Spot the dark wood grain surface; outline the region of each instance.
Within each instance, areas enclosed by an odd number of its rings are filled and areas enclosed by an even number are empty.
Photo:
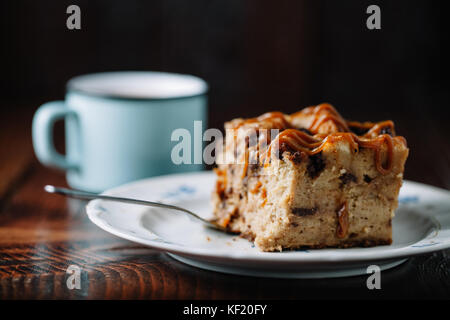
[[[34,158],[30,141],[30,124],[32,113],[20,113],[2,114],[0,122],[2,129],[0,136],[2,150],[0,162],[0,299],[238,299],[359,298],[450,298],[450,250],[443,251],[412,258],[397,268],[382,272],[382,290],[367,290],[365,276],[336,279],[310,280],[281,280],[235,276],[196,269],[173,260],[164,253],[112,236],[89,222],[84,210],[85,203],[46,194],[42,190],[45,184],[66,185],[64,175],[60,172],[45,168]],[[428,169],[423,176],[426,181],[442,187],[448,187],[448,174],[448,163],[439,160],[435,165],[443,168]],[[81,289],[68,290],[66,283],[69,276],[66,272],[69,265],[78,265],[81,269]],[[440,152],[448,153],[448,148]]]

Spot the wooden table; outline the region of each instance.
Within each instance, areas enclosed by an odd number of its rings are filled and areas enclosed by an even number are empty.
[[[16,113],[1,114],[0,121],[1,128],[0,141],[1,151],[0,170],[0,299],[274,299],[323,298],[450,298],[450,250],[443,251],[412,258],[401,266],[382,272],[381,290],[368,290],[366,286],[367,276],[318,280],[281,280],[245,277],[222,274],[197,269],[173,260],[164,253],[112,236],[89,222],[84,210],[85,203],[78,201],[68,201],[64,198],[44,193],[43,188],[44,184],[66,185],[64,175],[60,172],[45,168],[38,163],[32,152],[30,133],[31,113]],[[427,174],[419,174],[409,167],[411,174],[406,177],[448,188],[449,164],[444,161],[418,163]],[[66,282],[69,276],[67,270],[70,265],[77,265],[81,271],[80,289],[68,289]],[[448,160],[449,150],[447,144],[440,151]],[[413,142],[422,140],[414,140],[414,122],[410,131]],[[421,155],[417,153],[413,156],[422,161]],[[414,158],[410,163],[415,166]]]

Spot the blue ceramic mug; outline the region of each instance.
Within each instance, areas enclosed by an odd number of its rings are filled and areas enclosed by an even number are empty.
[[[45,165],[66,170],[68,184],[74,188],[97,192],[137,179],[164,174],[198,170],[202,169],[202,164],[174,164],[171,159],[171,134],[175,129],[184,128],[193,133],[195,121],[201,121],[205,129],[207,112],[207,84],[195,76],[157,72],[108,72],[75,77],[68,82],[65,101],[55,101],[46,103],[39,108],[34,116],[32,132],[34,149],[38,159]],[[54,147],[52,134],[55,121],[65,119],[66,155],[59,154]]]

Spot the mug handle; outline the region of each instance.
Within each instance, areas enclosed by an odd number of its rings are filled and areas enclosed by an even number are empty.
[[[77,115],[74,111],[67,108],[64,101],[52,101],[44,104],[40,106],[33,117],[32,128],[32,140],[36,156],[41,163],[48,166],[66,170],[71,169],[75,169],[79,166],[72,162],[65,156],[56,151],[53,141],[53,129],[54,123],[58,120],[63,119],[70,115]]]

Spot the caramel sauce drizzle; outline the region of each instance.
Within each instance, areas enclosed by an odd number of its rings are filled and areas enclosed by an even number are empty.
[[[375,162],[377,170],[383,175],[388,173],[392,169],[393,163],[393,140],[396,139],[406,145],[406,140],[400,136],[393,137],[385,133],[381,134],[381,131],[387,129],[395,136],[394,123],[390,120],[377,123],[367,122],[362,123],[346,121],[330,104],[325,103],[314,107],[309,107],[291,115],[291,117],[301,116],[313,116],[313,120],[308,129],[313,135],[307,133],[293,128],[286,119],[285,115],[280,112],[273,112],[267,113],[255,118],[245,120],[238,124],[235,129],[239,128],[245,124],[263,121],[269,122],[272,128],[284,129],[270,144],[263,159],[263,162],[265,167],[269,164],[271,152],[274,147],[278,149],[284,144],[293,150],[303,152],[309,155],[314,155],[322,151],[328,142],[332,143],[342,140],[346,140],[354,152],[357,152],[361,147],[375,150]],[[327,134],[319,134],[318,131],[320,127],[330,120],[336,127],[338,132]],[[352,132],[349,128],[358,128],[368,132],[360,136]],[[242,176],[245,177],[248,167],[248,154],[247,151],[245,155],[244,170]],[[387,158],[385,164],[383,164],[383,154],[382,150],[384,145],[386,145]]]
[[[345,202],[337,213],[338,223],[336,232],[336,236],[341,239],[346,237],[346,236],[348,232],[349,224],[349,220],[347,206],[347,202]]]
[[[270,145],[267,152],[264,165],[267,166],[269,162],[267,160],[271,153],[272,147],[275,145],[280,151],[280,147],[283,143],[294,150],[304,152],[310,156],[321,152],[327,143],[331,141],[331,143],[342,140],[346,140],[349,144],[354,152],[358,151],[360,147],[374,149],[375,151],[375,162],[377,170],[382,174],[386,174],[392,169],[393,163],[393,139],[390,135],[386,134],[379,135],[375,138],[369,138],[359,137],[355,134],[350,132],[339,132],[327,135],[321,139],[311,136],[301,131],[294,129],[287,129],[280,133],[274,141]],[[382,158],[382,146],[386,143],[387,147],[387,158],[386,165],[383,167]]]
[[[254,194],[259,192],[259,190],[262,185],[261,181],[259,179],[253,189],[249,190],[252,191],[250,192]]]
[[[234,145],[236,146],[237,136],[238,129],[245,125],[254,123],[267,122],[272,129],[284,129],[290,127],[290,125],[283,113],[278,111],[269,112],[262,115],[258,117],[254,118],[247,119],[240,122],[233,127],[234,131],[234,137],[233,137],[235,141]],[[247,173],[249,162],[249,158],[248,147],[247,145],[245,149],[244,162],[244,166],[241,177],[244,178]]]
[[[227,178],[227,174],[226,170],[221,170],[217,168],[213,168],[214,172],[215,172],[219,179],[217,179],[216,184],[216,188],[217,192],[221,198],[223,198],[225,194],[225,190],[228,183]]]
[[[241,177],[242,179],[246,176],[248,168],[249,162],[249,153],[247,145],[246,147],[244,159],[244,166],[243,171]]]
[[[263,197],[263,201],[261,205],[263,208],[266,205],[267,201],[267,190],[264,188],[263,187],[261,194],[262,199]]]
[[[231,217],[232,215],[231,214],[226,217],[224,219],[221,224],[222,226],[226,228],[230,223],[231,221]]]
[[[238,129],[244,125],[253,124],[251,123],[267,122],[270,124],[271,128],[278,129],[283,129],[289,127],[290,127],[290,125],[286,119],[284,114],[280,112],[276,111],[272,112],[269,112],[259,116],[259,117],[254,118],[246,119],[234,126],[233,129]]]
[[[328,121],[332,121],[335,124],[339,131],[349,131],[349,128],[345,119],[338,113],[336,109],[329,104],[325,103],[313,108],[312,112],[314,116],[314,119],[308,130],[312,132],[317,132],[321,125]],[[303,111],[308,115],[309,109]]]

